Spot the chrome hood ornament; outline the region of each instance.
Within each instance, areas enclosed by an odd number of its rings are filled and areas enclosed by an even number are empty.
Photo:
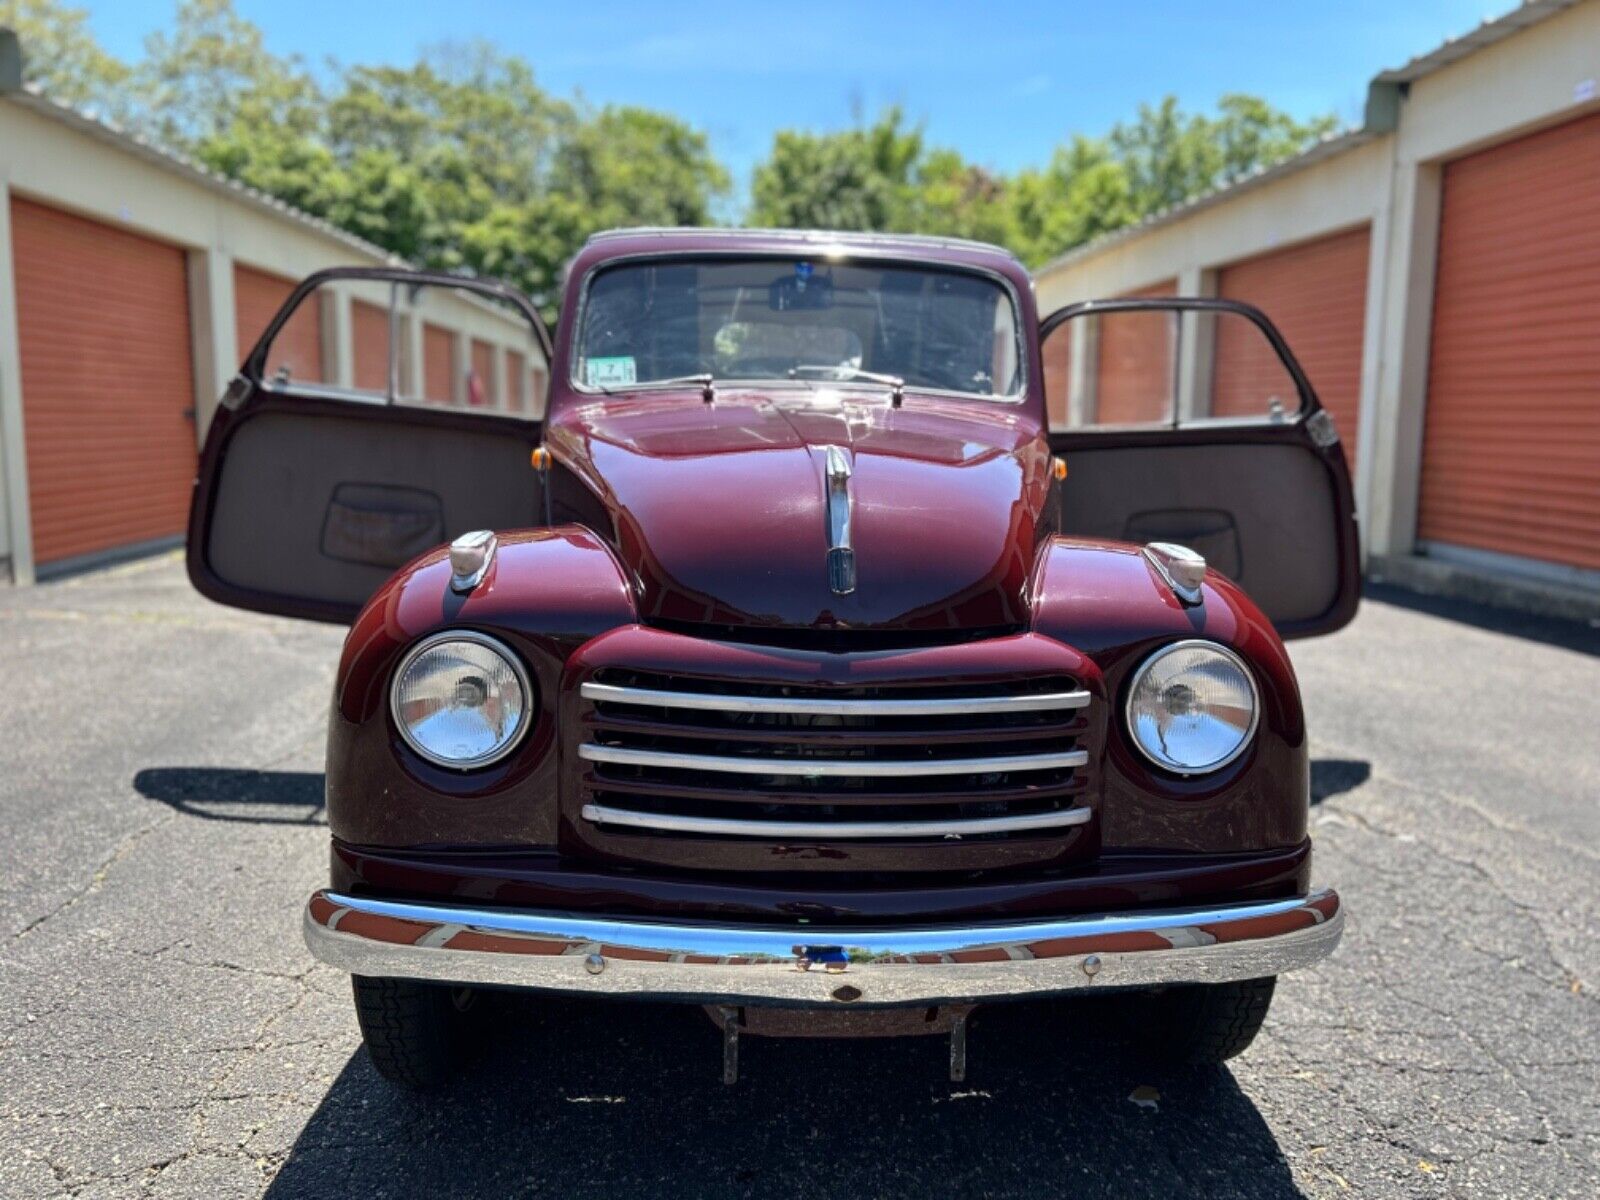
[[[1143,548],[1144,554],[1176,597],[1186,606],[1196,606],[1203,602],[1203,587],[1207,566],[1205,558],[1189,547],[1173,543],[1153,542]]]
[[[852,541],[851,520],[852,500],[849,483],[853,468],[848,453],[840,446],[830,445],[825,449],[826,504],[829,544],[827,566],[830,588],[835,595],[848,595],[856,589],[856,566]]]
[[[450,582],[451,590],[459,594],[471,592],[484,578],[494,557],[498,544],[496,535],[491,530],[477,530],[461,534],[450,543],[449,558],[452,573]]]

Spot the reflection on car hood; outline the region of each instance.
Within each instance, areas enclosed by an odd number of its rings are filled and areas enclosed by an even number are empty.
[[[1000,403],[911,401],[894,409],[883,391],[817,389],[722,392],[711,405],[683,393],[612,397],[565,408],[546,433],[554,454],[600,499],[613,526],[607,533],[636,584],[641,619],[743,626],[944,629],[1017,625],[1026,620],[1025,592],[1049,485],[1049,452],[1038,428],[1018,409]],[[856,591],[837,595],[828,583],[827,447],[839,447],[849,456]]]

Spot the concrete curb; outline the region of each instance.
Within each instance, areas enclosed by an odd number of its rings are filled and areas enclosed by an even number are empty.
[[[1392,584],[1421,594],[1461,599],[1500,608],[1600,626],[1600,593],[1557,583],[1525,579],[1505,573],[1415,556],[1370,556],[1367,575],[1374,582]]]

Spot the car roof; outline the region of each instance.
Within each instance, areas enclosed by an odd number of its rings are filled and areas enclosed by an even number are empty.
[[[826,249],[847,255],[854,251],[881,254],[901,251],[912,257],[958,260],[970,263],[975,259],[990,259],[995,266],[1021,267],[1019,260],[1009,251],[997,245],[969,239],[915,234],[832,230],[702,227],[627,227],[596,233],[587,240],[585,248],[619,248],[616,243],[626,243],[629,251],[637,251],[643,243],[669,243],[686,250],[713,250],[745,249],[769,251],[786,248]]]

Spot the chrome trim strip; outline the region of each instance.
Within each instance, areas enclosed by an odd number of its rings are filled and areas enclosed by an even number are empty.
[[[837,595],[849,595],[856,589],[856,566],[852,537],[852,498],[849,485],[852,469],[849,457],[844,449],[835,445],[825,447],[826,471],[826,504],[829,544],[826,559],[830,588]]]
[[[1017,355],[1016,388],[1010,394],[964,392],[958,390],[916,386],[909,388],[914,394],[1021,407],[1030,399],[1032,382],[1028,373],[1028,357],[1019,289],[1007,275],[996,269],[976,264],[894,253],[901,247],[891,244],[885,252],[876,252],[872,245],[846,234],[839,235],[854,242],[847,255],[839,260],[870,266],[896,265],[923,271],[964,274],[986,278],[1004,290],[1011,303],[1014,343]],[[784,249],[748,250],[744,248],[648,250],[606,257],[592,264],[584,275],[571,326],[575,332],[569,368],[568,389],[579,395],[597,396],[606,394],[579,379],[579,366],[584,357],[578,350],[585,324],[590,291],[598,274],[621,265],[665,259],[702,260],[756,260],[794,262],[795,255],[789,249],[817,250],[817,242]],[[720,385],[731,391],[736,383],[759,389],[791,381],[758,377],[747,380],[719,380]],[[820,244],[827,249],[826,238]]]
[[[1266,977],[1311,965],[1331,953],[1341,938],[1344,916],[1337,894],[1330,890],[1294,899],[1197,908],[1098,914],[1021,923],[913,928],[748,927],[576,916],[514,909],[397,902],[325,891],[314,893],[305,911],[304,934],[315,959],[356,974],[590,994],[798,1005],[925,1004]],[[854,1001],[834,997],[846,980]]]
[[[938,820],[880,821],[790,821],[716,818],[640,812],[591,803],[583,805],[581,815],[592,823],[644,829],[728,837],[785,838],[840,840],[910,838],[957,838],[961,836],[1071,827],[1089,823],[1093,811],[1084,807],[1009,817]]]
[[[919,716],[1012,713],[1084,708],[1091,702],[1090,693],[1082,690],[1035,695],[1011,695],[999,697],[876,699],[761,697],[668,691],[585,682],[579,688],[583,699],[644,706],[750,713],[863,716]]]
[[[806,777],[914,777],[1083,767],[1089,759],[1086,751],[1079,750],[1040,754],[953,759],[895,760],[792,758],[754,758],[691,754],[586,743],[579,746],[579,757],[592,762],[743,774]]]

